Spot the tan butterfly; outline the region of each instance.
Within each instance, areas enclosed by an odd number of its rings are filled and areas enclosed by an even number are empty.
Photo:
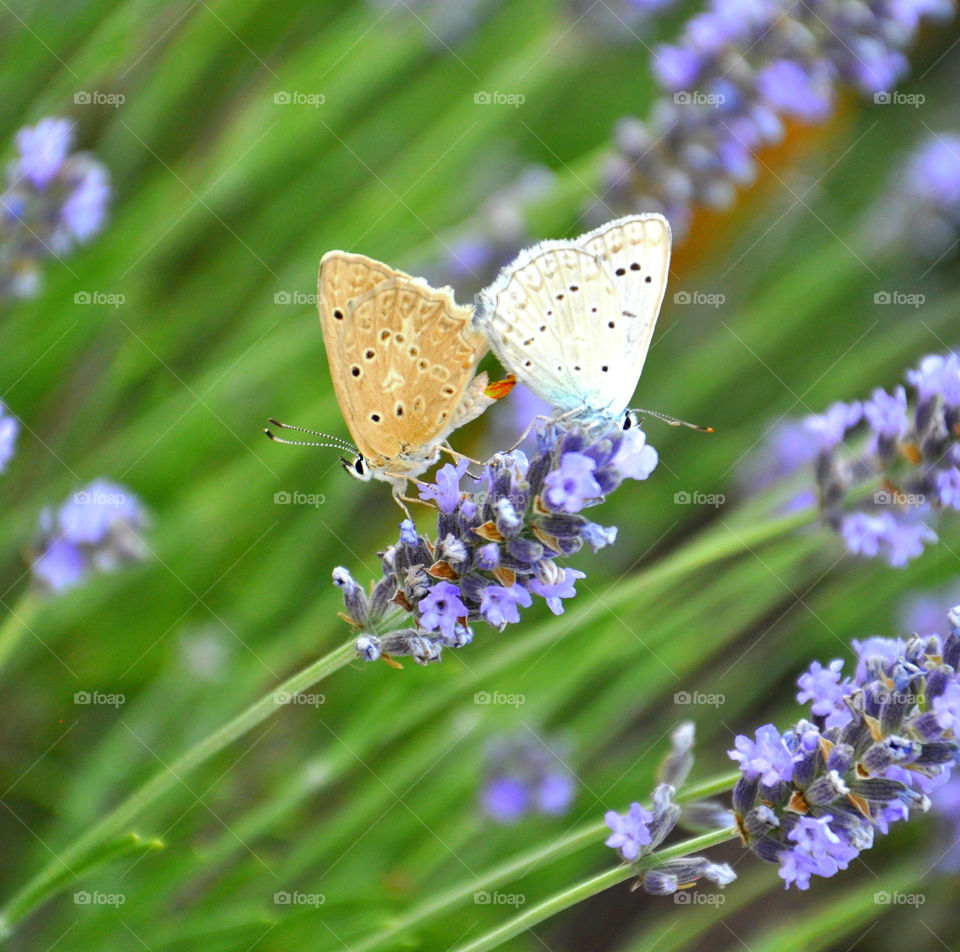
[[[488,349],[484,335],[471,326],[473,308],[456,305],[451,288],[432,288],[427,282],[360,254],[332,251],[322,257],[318,278],[318,305],[333,387],[358,453],[352,460],[340,459],[348,473],[364,481],[375,478],[392,484],[394,497],[400,500],[408,479],[416,477],[436,463],[447,438],[454,430],[475,418],[512,387],[512,381],[490,385],[486,373],[475,374],[477,365]]]

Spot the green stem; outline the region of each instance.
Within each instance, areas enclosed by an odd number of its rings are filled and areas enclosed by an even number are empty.
[[[460,883],[395,919],[387,928],[351,944],[351,952],[368,952],[384,945],[408,930],[422,924],[448,909],[453,908],[476,892],[521,878],[534,868],[543,864],[561,859],[601,840],[609,831],[603,820],[596,820],[546,845],[539,845],[490,868],[472,880]],[[683,789],[677,796],[677,802],[690,802],[731,790],[739,776],[740,772],[727,772]],[[671,858],[667,849],[657,854],[661,859]],[[624,879],[633,873],[629,868]]]
[[[8,609],[8,614],[0,626],[0,671],[4,668],[27,632],[31,631],[31,623],[36,615],[42,602],[41,598],[34,592],[30,592],[22,598],[15,607]]]
[[[45,866],[18,891],[0,912],[0,937],[8,936],[13,926],[29,914],[42,902],[66,886],[73,876],[74,867],[81,866],[85,857],[105,842],[124,832],[126,826],[171,788],[183,782],[185,775],[278,711],[279,706],[276,696],[281,693],[292,695],[304,692],[347,664],[355,657],[355,639],[351,639],[283,682],[226,724],[194,745],[174,763],[152,777],[95,826],[75,841]]]
[[[683,857],[733,839],[738,835],[734,827],[730,827],[691,838],[666,849],[650,854],[637,864],[620,866],[588,878],[573,886],[559,892],[527,910],[514,916],[472,942],[457,948],[454,952],[486,952],[553,916],[580,902],[636,875],[638,871],[648,868],[667,860]]]

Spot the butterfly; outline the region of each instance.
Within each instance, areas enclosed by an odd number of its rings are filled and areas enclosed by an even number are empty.
[[[572,240],[547,240],[522,251],[480,295],[474,321],[505,368],[537,395],[555,408],[555,414],[590,426],[632,423],[628,407],[642,370],[665,292],[671,251],[671,229],[664,216],[652,213],[622,217]]]
[[[443,444],[453,431],[478,416],[513,384],[489,384],[486,373],[475,374],[477,364],[489,349],[482,333],[471,326],[472,308],[456,305],[451,288],[434,288],[424,281],[361,254],[332,251],[322,257],[318,277],[318,306],[334,392],[357,450],[353,459],[340,458],[347,472],[361,480],[378,479],[392,484],[394,497],[400,500],[408,479],[415,478],[437,462]]]

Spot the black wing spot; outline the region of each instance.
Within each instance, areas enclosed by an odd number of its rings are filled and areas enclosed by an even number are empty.
[[[594,307],[591,307],[591,313],[597,313],[598,309],[595,305]]]
[[[540,325],[539,329],[541,333],[542,332],[546,332],[547,330],[547,325]]]
[[[639,263],[635,262],[633,262],[630,266],[630,270],[634,271],[638,271],[642,269]]]
[[[576,292],[580,289],[578,285],[570,285],[569,288],[570,292]]]
[[[395,339],[397,343],[401,344],[405,341],[403,335],[399,333],[395,335]]]
[[[609,368],[608,365],[604,365],[602,366],[601,367],[601,371],[605,373],[608,372]]]
[[[418,361],[418,366],[421,371],[427,370],[429,366],[429,361],[422,359]]]
[[[615,328],[615,322],[611,320],[611,321],[608,322],[608,327],[612,329]]]
[[[372,413],[370,417],[371,420],[375,423],[379,423],[381,419],[380,415],[376,413]]]
[[[375,356],[375,351],[369,348],[365,353],[365,358],[368,360],[372,360]]]
[[[525,340],[524,339],[523,344],[525,346],[529,346],[533,343],[535,339],[533,338],[529,338]]]
[[[561,292],[556,295],[556,300],[561,301],[564,299],[564,294]]]
[[[389,329],[383,329],[380,334],[380,339],[384,341],[388,340],[391,337]]]
[[[576,372],[580,372],[581,371],[581,367],[579,365],[575,365],[572,369]]]
[[[524,365],[525,367],[529,367],[533,364],[530,363],[532,362],[528,360],[529,361],[525,361]]]
[[[621,276],[625,275],[626,271],[623,267],[616,269],[615,273],[617,276]]]
[[[645,282],[647,283],[651,283],[652,281],[652,277],[649,275],[645,277]]]
[[[404,414],[404,408],[401,402],[396,405],[395,412],[397,417],[402,417]]]
[[[333,310],[333,315],[336,320],[343,320],[344,316],[343,310],[338,309]]]
[[[359,366],[355,365],[351,367],[351,372],[354,377],[360,377],[362,372]]]
[[[409,349],[409,353],[411,357],[416,357],[419,353],[419,348],[415,346],[411,346]]]
[[[443,393],[449,396],[454,394],[455,391],[453,387],[449,386],[443,387]]]

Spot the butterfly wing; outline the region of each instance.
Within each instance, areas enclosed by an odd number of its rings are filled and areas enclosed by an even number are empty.
[[[348,315],[350,302],[373,289],[387,279],[409,276],[367,256],[335,250],[327,253],[321,259],[318,275],[318,307],[331,378],[337,400],[355,440],[356,436],[348,416],[349,396],[345,372],[346,360],[343,349],[343,341],[350,336]]]
[[[616,418],[629,402],[643,366],[665,288],[669,257],[669,227],[661,215],[645,215],[619,219],[573,241],[545,241],[521,253],[481,295],[475,323],[487,336],[501,362],[536,394],[563,412],[581,409],[586,417]]]
[[[331,334],[337,339],[330,350],[331,370],[344,416],[357,447],[374,469],[385,464],[394,473],[417,468],[396,459],[402,454],[421,463],[429,459],[436,444],[446,438],[453,429],[480,413],[493,399],[479,400],[472,386],[476,365],[487,350],[485,338],[471,327],[472,309],[458,306],[449,288],[435,289],[422,280],[399,274],[385,279],[347,303],[342,320],[332,316]]]
[[[615,361],[617,381],[622,384],[613,403],[622,410],[626,408],[632,397],[643,368],[663,301],[668,277],[671,249],[671,233],[668,221],[658,213],[625,217],[608,223],[580,237],[577,243],[598,259],[612,276],[617,290],[623,328],[622,360]]]

